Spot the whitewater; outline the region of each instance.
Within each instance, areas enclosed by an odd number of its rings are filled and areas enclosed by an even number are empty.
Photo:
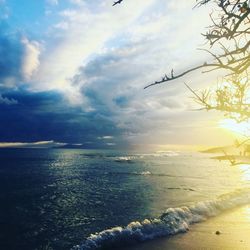
[[[219,196],[213,199],[197,202],[194,205],[169,208],[157,218],[149,219],[145,219],[141,221],[134,221],[123,227],[119,226],[108,229],[92,234],[88,237],[79,245],[74,246],[72,250],[88,250],[117,248],[142,242],[162,237],[174,235],[180,233],[186,233],[189,229],[190,225],[201,222],[237,207],[245,205],[250,203],[250,188],[246,187],[241,189],[237,189],[228,193]],[[168,157],[178,157],[178,152],[169,151],[171,152],[156,153],[154,154],[144,154],[129,156],[116,157],[115,161],[120,162],[130,163],[139,159],[143,159],[146,157],[161,157],[159,158]],[[124,173],[130,175],[145,175],[166,176],[171,177],[171,175],[162,173],[160,174],[153,173],[149,171],[138,172]],[[247,177],[249,177],[250,170],[245,164],[241,168]],[[185,190],[196,191],[190,188]],[[174,177],[180,177],[182,176],[175,175]],[[245,182],[250,179],[245,178]],[[179,188],[171,188],[175,190]]]
[[[204,221],[221,213],[239,206],[245,205],[250,203],[250,189],[245,189],[241,190],[237,190],[234,192],[223,195],[213,200],[200,202],[192,206],[188,206],[176,208],[168,208],[159,218],[151,219],[146,219],[141,222],[137,221],[132,222],[125,227],[115,227],[95,234],[91,234],[85,241],[83,244],[75,246],[73,249],[78,250],[110,249],[111,248],[129,245],[161,237],[174,235],[180,233],[184,233],[188,231],[191,224]]]

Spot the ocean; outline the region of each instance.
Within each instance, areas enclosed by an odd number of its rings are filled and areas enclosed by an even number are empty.
[[[111,249],[160,237],[174,235],[181,232],[187,232],[192,223],[201,222],[209,217],[217,215],[235,207],[249,203],[250,199],[249,194],[250,167],[248,165],[232,166],[227,162],[220,162],[211,158],[209,154],[170,151],[147,153],[103,150],[61,149],[0,149],[0,249],[22,249],[26,250],[43,249],[67,250],[72,249]]]

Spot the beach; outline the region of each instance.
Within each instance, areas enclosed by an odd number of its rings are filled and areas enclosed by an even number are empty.
[[[240,207],[222,214],[218,216],[211,218],[203,222],[191,225],[190,230],[186,233],[177,234],[177,235],[146,242],[136,245],[120,249],[123,250],[166,250],[170,249],[187,250],[191,249],[194,250],[206,249],[231,250],[245,250],[250,249],[250,206],[243,206],[245,207]],[[216,234],[217,231],[220,232]]]

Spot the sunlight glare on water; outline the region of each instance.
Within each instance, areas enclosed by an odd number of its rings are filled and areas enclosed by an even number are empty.
[[[244,165],[240,165],[240,169],[242,170],[243,174],[243,180],[246,181],[250,181],[250,165],[248,164],[242,164]]]
[[[250,220],[250,207],[248,206],[245,210],[245,215],[247,216],[245,216],[248,220],[249,222]]]

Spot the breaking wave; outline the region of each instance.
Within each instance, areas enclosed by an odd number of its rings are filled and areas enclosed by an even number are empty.
[[[153,174],[149,171],[144,171],[137,174],[141,175],[151,175]]]
[[[124,162],[130,163],[137,158],[133,157],[134,156],[123,156],[121,157],[116,157],[115,160],[117,162],[123,163]]]
[[[125,227],[116,227],[102,231],[96,234],[92,234],[80,245],[73,247],[73,250],[85,250],[106,249],[133,244],[161,237],[174,235],[178,233],[183,233],[188,231],[191,224],[204,221],[210,217],[216,216],[224,211],[243,205],[250,203],[250,189],[245,189],[243,190],[236,190],[235,192],[223,195],[213,200],[205,201],[197,203],[195,205],[176,208],[168,208],[159,218],[151,219],[146,219],[141,222],[136,221],[131,223]]]
[[[132,161],[143,159],[149,157],[157,158],[164,157],[169,157],[178,156],[179,154],[179,152],[171,151],[159,151],[155,153],[141,154],[137,154],[125,156],[115,157],[114,161],[123,163],[126,162],[134,162]]]

